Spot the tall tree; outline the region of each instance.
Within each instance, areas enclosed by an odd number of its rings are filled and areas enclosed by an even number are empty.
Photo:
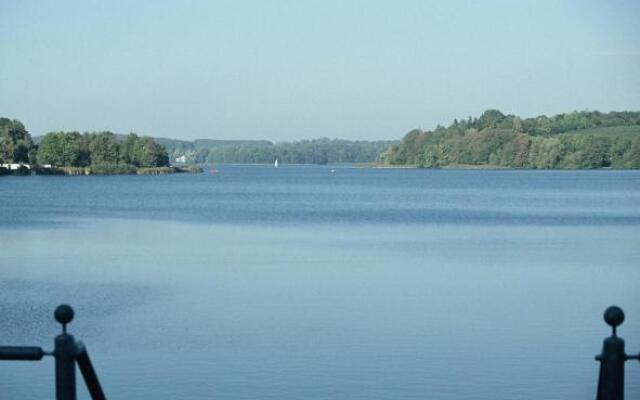
[[[13,120],[6,118],[0,118],[0,162],[7,163],[13,162],[18,163],[20,162],[29,163],[29,152],[33,147],[33,143],[30,135],[21,122],[17,120]]]

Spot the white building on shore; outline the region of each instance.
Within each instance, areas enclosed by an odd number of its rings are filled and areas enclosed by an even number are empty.
[[[17,170],[21,168],[22,167],[24,167],[30,170],[31,168],[32,167],[28,164],[20,163],[6,163],[4,164],[0,164],[1,169],[2,168],[5,168],[9,170]]]

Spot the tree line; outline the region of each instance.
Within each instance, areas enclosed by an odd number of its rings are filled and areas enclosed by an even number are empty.
[[[640,168],[640,112],[575,112],[548,117],[522,118],[495,110],[486,110],[480,117],[455,120],[448,127],[438,126],[432,131],[412,130],[400,141],[353,141],[325,138],[292,142],[204,140],[188,141],[142,137],[135,134],[119,135],[109,132],[80,133],[76,132],[51,132],[44,135],[37,144],[20,121],[0,117],[0,163],[28,163],[36,165],[50,164],[59,167],[90,167],[94,173],[119,173],[136,169],[168,166],[170,158],[185,156],[187,163],[273,163],[276,158],[282,163],[299,164],[369,163],[377,161],[387,165],[405,165],[425,167],[463,166],[468,165],[498,167],[531,168]]]
[[[505,115],[497,110],[487,110],[478,118],[470,118],[460,121],[456,120],[447,127],[439,126],[432,131],[413,130],[406,135],[400,143],[387,149],[380,157],[381,163],[391,165],[407,165],[423,167],[460,166],[466,165],[523,168],[640,168],[640,112],[576,112],[549,117],[545,116],[523,119],[513,115]]]
[[[134,168],[164,167],[169,165],[169,157],[164,147],[158,144],[150,137],[141,137],[134,133],[127,134],[123,139],[111,132],[87,133],[81,134],[77,132],[50,132],[41,139],[37,153],[37,159],[40,164],[50,164],[61,167],[91,167],[92,171],[116,172]]]
[[[35,160],[35,154],[34,145],[31,136],[20,121],[6,118],[0,118],[0,164],[5,163],[29,163]]]
[[[273,163],[276,158],[282,163],[291,164],[316,164],[320,165],[342,163],[350,164],[361,163],[375,163],[381,152],[397,141],[353,141],[336,139],[320,138],[318,139],[274,143],[267,141],[201,141],[187,142],[183,141],[163,142],[174,159],[184,155],[188,162],[205,163],[223,163],[264,164]]]
[[[111,132],[94,132],[82,134],[78,132],[50,132],[43,136],[37,145],[33,140],[21,122],[0,117],[0,163],[27,163],[35,165],[45,165],[49,164],[56,167],[90,167],[93,173],[113,173],[130,172],[138,168],[164,167],[169,165],[169,157],[164,147],[155,142],[153,138],[145,136],[141,137],[134,133],[124,136],[115,134]]]

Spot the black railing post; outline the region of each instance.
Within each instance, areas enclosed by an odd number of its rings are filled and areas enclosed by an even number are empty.
[[[604,319],[606,323],[612,327],[612,335],[604,340],[603,345],[602,353],[595,358],[600,362],[600,369],[597,393],[597,400],[624,400],[624,365],[626,360],[631,359],[638,359],[638,356],[628,356],[625,352],[625,343],[623,339],[617,336],[617,327],[623,323],[625,316],[623,310],[616,306],[611,306],[604,312]]]
[[[66,332],[66,325],[73,319],[74,313],[72,308],[67,305],[61,305],[55,309],[54,317],[62,326],[63,332],[55,338],[55,347],[54,351],[55,363],[56,387],[56,400],[76,400],[75,358],[75,342],[74,337]]]
[[[106,398],[96,374],[85,346],[80,342],[76,342],[73,336],[67,333],[66,325],[73,320],[74,312],[69,305],[60,305],[54,312],[55,319],[62,324],[62,333],[55,338],[53,352],[44,352],[41,347],[25,346],[0,346],[0,360],[40,361],[44,356],[53,356],[55,360],[56,392],[56,400],[76,400],[76,375],[75,366],[77,362],[86,384],[90,395],[93,400],[105,400]]]

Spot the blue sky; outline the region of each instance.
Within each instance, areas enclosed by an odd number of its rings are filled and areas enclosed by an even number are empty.
[[[0,1],[0,115],[20,119],[35,136],[53,130],[108,130],[186,139],[203,138],[289,140],[318,137],[357,139],[397,139],[414,127],[426,129],[493,108],[525,117],[578,110],[640,110],[640,2],[634,1],[284,1],[87,1],[17,1]]]

